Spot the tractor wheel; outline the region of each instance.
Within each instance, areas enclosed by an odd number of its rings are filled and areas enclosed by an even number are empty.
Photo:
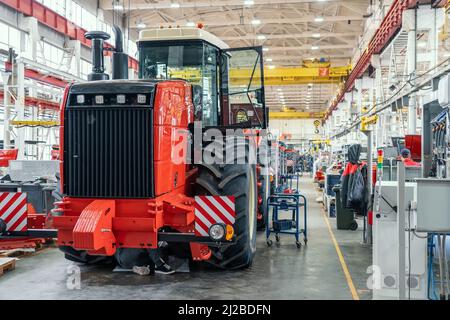
[[[83,251],[77,250],[69,246],[60,246],[59,248],[64,254],[66,259],[74,262],[93,265],[98,264],[106,265],[107,264],[111,264],[115,261],[113,257],[105,256],[98,256],[90,255],[85,251]]]
[[[236,218],[234,228],[237,242],[233,245],[220,248],[211,248],[213,254],[211,259],[206,262],[218,268],[225,269],[241,269],[251,266],[256,249],[257,209],[257,187],[255,173],[255,165],[249,164],[247,160],[245,164],[236,164],[238,156],[235,156],[234,163],[224,164],[198,165],[198,177],[196,181],[196,191],[197,195],[202,195],[235,196],[235,202]],[[246,153],[250,148],[246,142]]]

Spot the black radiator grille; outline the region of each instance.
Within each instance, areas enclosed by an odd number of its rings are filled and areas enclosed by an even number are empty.
[[[64,167],[64,194],[75,197],[114,198],[147,198],[153,196],[152,161],[152,108],[146,107],[122,106],[118,107],[106,106],[102,107],[94,106],[87,107],[67,107],[65,114]]]

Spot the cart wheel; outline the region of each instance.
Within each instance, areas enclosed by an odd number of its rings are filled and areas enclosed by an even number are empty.
[[[354,231],[358,229],[358,224],[355,220],[351,223],[350,228],[350,230]]]
[[[266,241],[268,247],[271,247],[273,243],[273,241],[269,239]]]
[[[301,248],[302,245],[300,241],[296,241],[296,244],[297,248]]]
[[[278,235],[275,236],[276,242],[280,242],[280,236]]]

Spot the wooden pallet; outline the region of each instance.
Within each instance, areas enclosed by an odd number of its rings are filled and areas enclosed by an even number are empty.
[[[15,269],[16,258],[0,258],[0,276],[4,274],[5,271],[11,271]]]

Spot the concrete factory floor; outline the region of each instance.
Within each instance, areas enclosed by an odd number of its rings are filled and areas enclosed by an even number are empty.
[[[314,200],[320,195],[310,178],[302,178],[301,190],[309,200],[309,238],[308,245],[297,250],[294,238],[286,235],[282,236],[281,245],[267,248],[263,232],[258,235],[257,253],[252,268],[243,271],[227,272],[200,270],[193,270],[189,273],[179,273],[172,275],[139,276],[131,273],[112,272],[110,268],[81,266],[81,288],[73,290],[67,288],[67,269],[72,263],[64,259],[62,254],[55,248],[49,248],[34,256],[26,257],[17,262],[16,270],[6,273],[0,277],[0,299],[350,299],[354,298],[371,299],[371,292],[366,288],[367,269],[371,262],[371,249],[361,245],[362,233],[361,229],[362,221],[359,221],[360,231],[342,231],[336,230],[334,218],[328,220],[343,257],[340,259],[328,228],[322,206]]]

